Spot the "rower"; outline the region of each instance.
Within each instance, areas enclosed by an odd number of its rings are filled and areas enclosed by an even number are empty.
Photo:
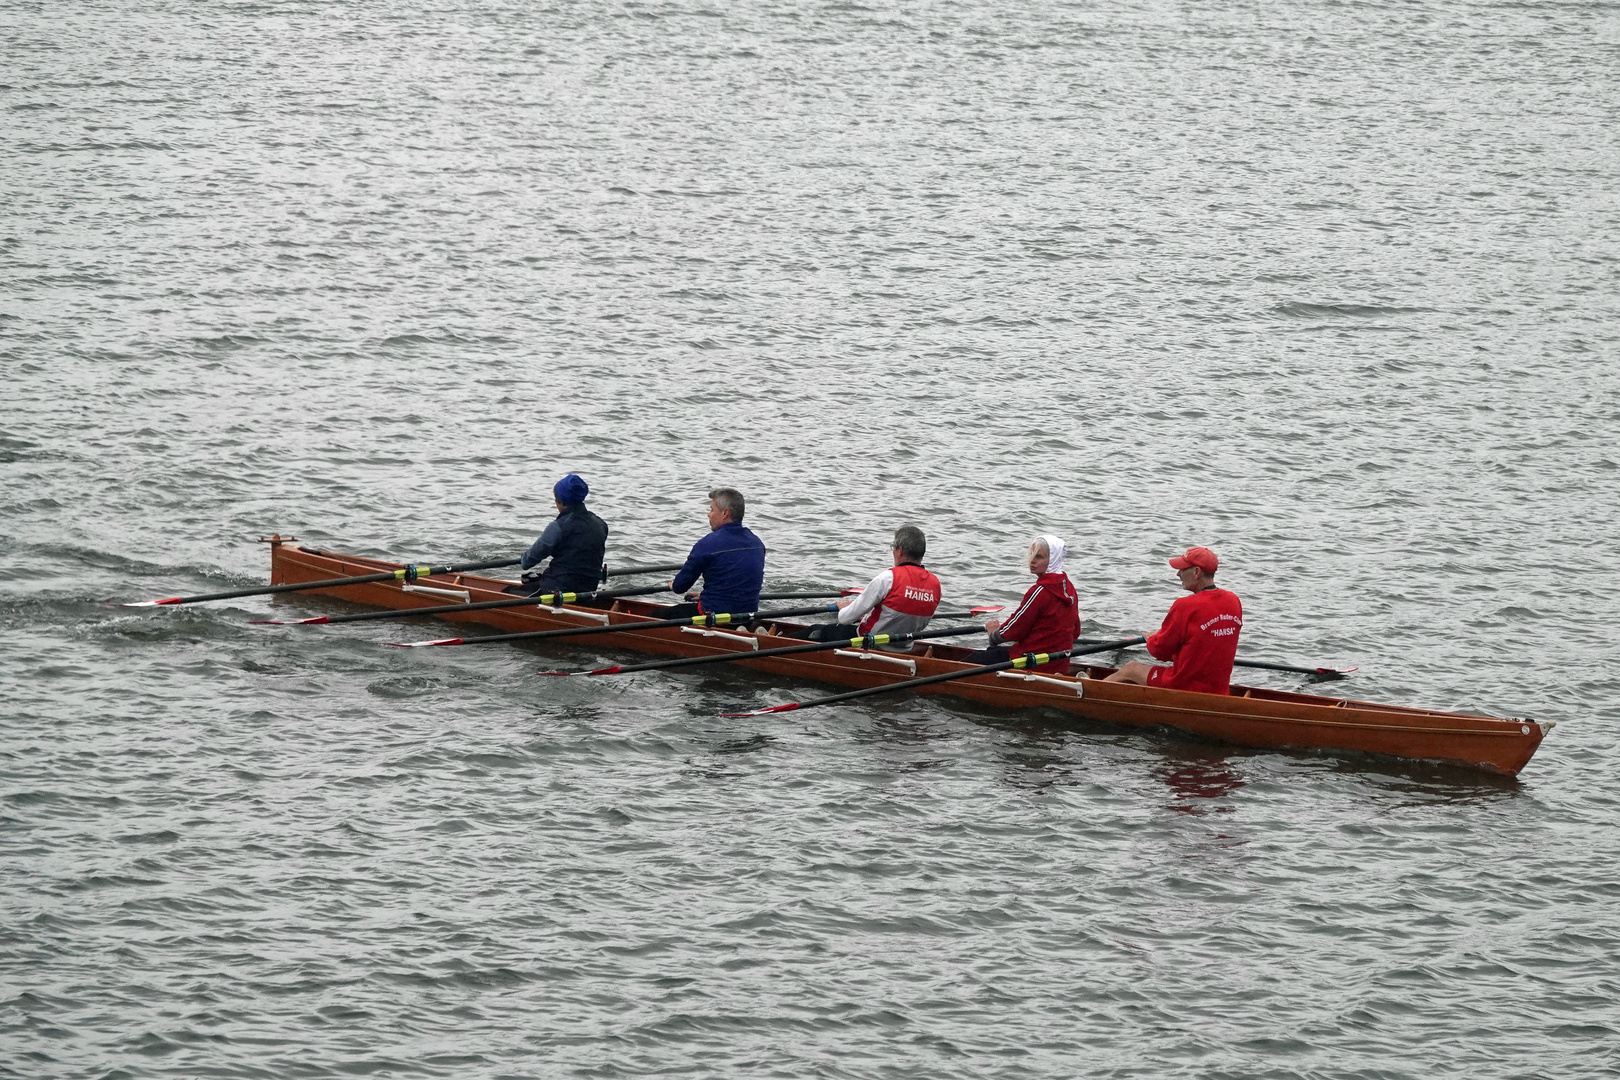
[[[926,551],[926,540],[921,528],[906,524],[895,531],[891,550],[893,566],[872,579],[858,598],[841,600],[835,623],[809,626],[792,631],[785,636],[821,641],[830,641],[862,635],[910,635],[925,629],[937,609],[942,595],[939,580],[921,564]],[[915,642],[885,647],[887,651],[910,652]]]
[[[1064,570],[1066,543],[1056,535],[1042,534],[1031,543],[1027,557],[1028,570],[1036,576],[1036,582],[1027,590],[1013,615],[1005,621],[991,620],[984,625],[990,636],[990,648],[976,651],[965,658],[968,663],[979,664],[999,663],[1026,654],[1051,652],[1073,648],[1082,628],[1077,595],[1073,584]],[[1067,657],[1037,666],[1036,670],[1067,674],[1071,668]]]
[[[503,589],[507,594],[526,595],[559,592],[587,592],[598,588],[603,565],[608,526],[584,505],[590,488],[578,474],[570,473],[554,485],[554,500],[558,514],[521,558],[522,581]],[[551,561],[542,573],[528,573],[547,557]]]
[[[701,578],[704,582],[701,594],[687,593],[687,599],[696,603],[674,605],[668,609],[668,617],[696,614],[751,613],[759,608],[766,550],[762,541],[742,524],[745,511],[744,496],[734,489],[718,488],[709,492],[708,520],[710,532],[694,544],[684,565],[668,585],[673,592],[684,593]]]
[[[1167,667],[1139,661],[1129,661],[1105,680],[1224,695],[1230,693],[1230,682],[1242,621],[1242,606],[1236,594],[1216,586],[1214,578],[1219,564],[1215,553],[1204,547],[1191,547],[1181,556],[1168,559],[1187,595],[1173,602],[1158,633],[1146,637],[1146,650],[1157,659],[1171,661]]]

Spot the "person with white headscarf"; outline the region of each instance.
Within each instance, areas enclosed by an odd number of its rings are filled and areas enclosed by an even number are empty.
[[[967,659],[975,663],[997,663],[1025,653],[1042,653],[1069,649],[1080,636],[1081,626],[1077,593],[1065,570],[1066,543],[1056,535],[1044,534],[1033,540],[1028,553],[1028,568],[1037,578],[1011,616],[1004,621],[991,620],[985,624],[990,636],[991,648],[974,653]],[[1070,669],[1069,660],[1065,658],[1039,666],[1041,670],[1067,674]]]

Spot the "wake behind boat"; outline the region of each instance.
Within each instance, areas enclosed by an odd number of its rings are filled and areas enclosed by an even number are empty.
[[[1554,724],[1549,721],[1495,718],[1232,685],[1229,696],[1102,681],[1116,669],[1086,663],[1074,676],[1024,671],[1002,671],[919,687],[917,692],[942,694],[1005,709],[1051,708],[1090,720],[1136,727],[1166,727],[1207,739],[1252,748],[1350,751],[1467,765],[1511,776],[1520,773]],[[787,656],[749,656],[790,642],[784,635],[799,625],[771,619],[754,632],[735,626],[678,625],[629,629],[637,624],[663,620],[670,606],[617,596],[607,608],[554,603],[438,615],[516,633],[613,625],[613,645],[658,656],[689,657],[729,654],[746,667],[777,675],[857,688],[876,687],[971,669],[970,650],[933,641],[906,655],[852,647]],[[460,572],[420,576],[412,583],[393,576],[399,563],[315,550],[276,538],[270,541],[272,584],[301,584],[388,572],[388,579],[308,592],[399,611],[444,606],[446,598],[474,602],[506,598],[507,581]]]

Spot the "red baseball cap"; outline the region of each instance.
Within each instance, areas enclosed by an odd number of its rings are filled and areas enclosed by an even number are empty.
[[[1190,566],[1195,566],[1208,574],[1216,573],[1218,566],[1218,559],[1214,552],[1204,547],[1190,547],[1181,557],[1174,557],[1168,560],[1169,565],[1176,570],[1184,569]]]

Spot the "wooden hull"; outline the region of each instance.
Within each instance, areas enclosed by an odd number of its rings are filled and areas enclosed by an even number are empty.
[[[1009,672],[969,677],[922,688],[921,693],[938,693],[1003,708],[1051,708],[1093,720],[1138,727],[1169,727],[1211,740],[1264,749],[1342,750],[1462,764],[1513,776],[1528,762],[1553,723],[1407,708],[1234,685],[1229,697],[1101,681],[1113,669],[1091,666],[1078,678]],[[966,649],[934,643],[912,655],[819,652],[736,661],[756,670],[861,689],[961,669]],[[667,656],[691,656],[751,651],[789,643],[771,635],[687,627],[671,627],[580,637],[577,641]],[[604,615],[614,625],[661,617],[658,605],[624,598],[608,610],[527,606],[439,616],[515,632],[587,625]],[[272,584],[299,583],[397,568],[401,564],[310,550],[285,542],[272,544]],[[400,611],[456,602],[446,595],[404,590],[396,581],[309,592]],[[505,582],[470,574],[421,579],[416,585],[467,593],[472,601],[500,599]]]

